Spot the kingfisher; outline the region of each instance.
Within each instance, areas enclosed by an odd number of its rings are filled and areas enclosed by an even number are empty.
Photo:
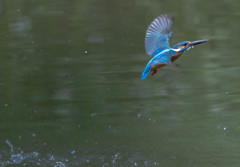
[[[202,40],[192,41],[187,41],[181,42],[171,47],[170,48],[169,41],[169,40],[172,35],[171,29],[173,22],[173,17],[170,16],[166,14],[163,14],[153,20],[147,29],[145,39],[145,49],[147,54],[153,58],[147,63],[146,67],[141,76],[143,80],[145,79],[150,72],[152,72],[152,75],[156,74],[158,69],[164,66],[172,64],[177,59],[182,55],[182,53],[192,48],[196,45],[203,43],[207,41],[206,39]]]

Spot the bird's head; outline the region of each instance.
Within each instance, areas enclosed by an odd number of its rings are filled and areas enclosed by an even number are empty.
[[[190,49],[191,48],[192,48],[196,45],[206,42],[208,41],[206,40],[200,40],[196,41],[187,41],[181,42],[173,46],[171,49],[176,52],[183,52]]]

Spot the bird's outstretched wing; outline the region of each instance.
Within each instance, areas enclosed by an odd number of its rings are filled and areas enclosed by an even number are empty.
[[[172,31],[171,33],[171,28],[173,23],[173,19],[171,16],[164,14],[166,15],[161,15],[158,17],[154,19],[154,20],[149,26],[146,33],[145,41],[145,45],[146,53],[151,56],[154,56],[156,52],[159,52],[165,49],[166,49],[170,48],[169,43],[169,38],[171,37]]]

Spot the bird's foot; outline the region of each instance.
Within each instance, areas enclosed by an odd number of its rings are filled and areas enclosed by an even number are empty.
[[[151,70],[153,71],[151,75],[153,75],[157,73],[157,72],[156,68],[155,70]]]

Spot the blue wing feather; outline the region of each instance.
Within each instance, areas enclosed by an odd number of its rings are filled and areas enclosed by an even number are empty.
[[[145,41],[145,45],[146,53],[151,56],[153,56],[157,53],[165,49],[166,49],[170,48],[169,43],[169,38],[171,37],[172,31],[171,33],[171,29],[173,22],[173,18],[167,15],[162,15],[154,19],[154,20],[149,26],[146,33]]]
[[[162,52],[156,55],[149,61],[144,70],[142,74],[142,79],[144,80],[147,76],[149,73],[151,69],[154,65],[167,64],[171,63],[171,61],[172,53],[170,49],[168,50],[165,51],[167,52]]]

